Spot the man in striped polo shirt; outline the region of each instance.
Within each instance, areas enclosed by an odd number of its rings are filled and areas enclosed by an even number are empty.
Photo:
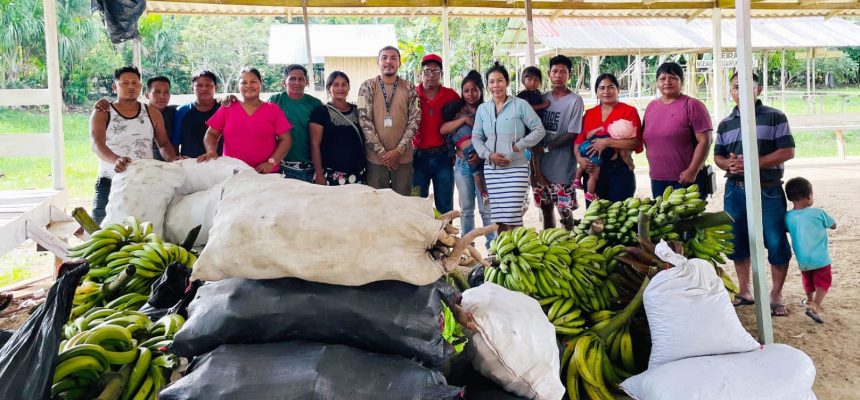
[[[758,139],[763,235],[768,254],[768,261],[771,265],[773,285],[770,294],[772,316],[784,316],[788,312],[782,301],[782,288],[785,281],[791,253],[784,220],[787,207],[786,199],[781,180],[784,172],[784,162],[793,158],[795,145],[785,113],[765,105],[756,97],[761,93],[760,79],[753,73],[754,88],[756,131]],[[715,164],[726,172],[727,179],[724,198],[724,210],[734,218],[733,231],[734,254],[730,257],[734,262],[738,277],[740,291],[735,297],[735,306],[753,304],[750,283],[750,256],[745,197],[740,112],[736,106],[731,114],[718,125],[714,157]],[[732,78],[731,94],[735,104],[739,103],[739,91],[738,76],[736,72]]]

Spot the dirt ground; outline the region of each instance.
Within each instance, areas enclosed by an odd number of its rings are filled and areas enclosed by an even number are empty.
[[[786,167],[786,179],[801,175],[813,182],[815,206],[823,208],[837,220],[838,229],[830,234],[830,253],[833,260],[833,285],[825,301],[824,316],[827,323],[817,324],[806,316],[800,303],[805,297],[802,290],[800,273],[793,259],[791,264],[788,278],[785,285],[783,301],[791,313],[786,317],[773,317],[774,341],[791,345],[805,351],[813,360],[817,369],[814,391],[820,400],[860,399],[860,392],[856,389],[860,383],[860,317],[856,310],[860,305],[860,269],[854,267],[854,263],[860,264],[860,209],[852,202],[860,197],[860,158],[846,160],[826,159],[803,159],[790,161]],[[11,313],[22,301],[17,300],[6,312],[0,312],[0,329],[15,329],[26,321],[28,306]],[[750,306],[737,308],[741,321],[753,336],[757,337],[755,310]],[[637,196],[650,196],[650,191],[646,169],[640,167],[637,172]],[[537,209],[533,208],[526,214],[526,226],[542,227]],[[722,181],[719,192],[710,200],[708,209],[712,211],[722,210]],[[42,284],[14,293],[18,296],[26,296],[48,284]],[[579,218],[584,211],[580,208],[574,214]],[[735,275],[730,265],[726,270]],[[477,247],[483,250],[480,241]]]

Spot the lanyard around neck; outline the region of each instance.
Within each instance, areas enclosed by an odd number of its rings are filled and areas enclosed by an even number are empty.
[[[386,109],[386,115],[390,115],[390,110],[393,99],[396,92],[399,80],[399,77],[396,77],[393,87],[391,98],[389,98],[386,91],[384,82],[383,82],[381,77],[378,77],[379,82],[383,96]]]

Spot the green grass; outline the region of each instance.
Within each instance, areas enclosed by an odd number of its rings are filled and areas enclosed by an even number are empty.
[[[65,140],[65,178],[70,197],[74,199],[91,198],[97,170],[97,159],[91,150],[89,140],[89,115],[78,113],[63,113],[63,125]],[[35,188],[52,188],[51,163],[50,157],[2,157],[0,161],[0,190]],[[0,109],[0,134],[32,133],[49,132],[48,114],[44,111],[28,111],[5,109]]]

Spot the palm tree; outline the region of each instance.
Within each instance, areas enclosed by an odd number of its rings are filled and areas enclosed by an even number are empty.
[[[20,68],[26,54],[42,39],[43,23],[41,1],[31,0],[0,0],[0,51],[0,63],[4,72],[0,77],[0,87],[7,87],[7,83],[18,82]]]

